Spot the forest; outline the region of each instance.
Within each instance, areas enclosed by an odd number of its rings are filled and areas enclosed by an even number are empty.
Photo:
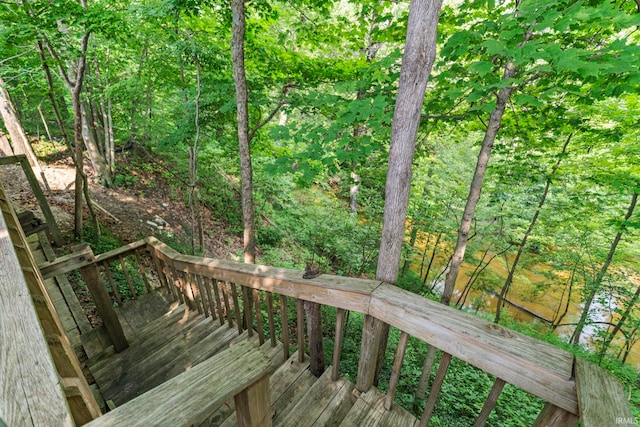
[[[637,206],[640,182],[640,0],[609,0],[436,1],[316,0],[146,0],[8,0],[0,2],[0,106],[8,150],[26,154],[37,173],[43,147],[58,147],[75,166],[74,234],[78,241],[101,232],[92,207],[89,182],[113,189],[141,188],[140,175],[158,177],[144,182],[146,192],[162,191],[188,208],[182,236],[159,233],[159,238],[187,253],[207,255],[211,234],[204,224],[213,220],[244,242],[229,256],[247,262],[385,281],[585,355],[617,375],[633,392],[634,411],[640,412],[639,372],[640,364],[640,210]]]

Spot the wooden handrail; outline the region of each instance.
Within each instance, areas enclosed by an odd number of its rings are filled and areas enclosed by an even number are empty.
[[[234,396],[239,427],[269,427],[271,423],[269,384],[270,359],[249,341],[243,341],[212,357],[151,390],[141,395],[86,425],[88,427],[115,426],[153,426],[157,425],[178,426],[190,426],[202,423],[210,413]]]
[[[569,352],[444,305],[429,300],[392,285],[370,280],[328,275],[322,275],[313,279],[303,279],[300,271],[183,255],[152,237],[147,240],[149,251],[176,270],[226,281],[249,287],[370,315],[434,346],[462,360],[523,389],[573,414],[579,414],[573,374],[573,355]]]
[[[324,275],[311,279],[304,279],[301,271],[184,255],[152,237],[95,257],[95,263],[113,260],[145,250],[150,254],[163,283],[172,277],[182,288],[177,297],[193,304],[185,296],[199,285],[199,280],[229,284],[236,321],[240,319],[236,285],[240,285],[243,299],[252,293],[246,289],[259,290],[280,295],[282,306],[286,297],[297,298],[300,313],[303,301],[337,307],[343,318],[346,310],[365,314],[365,328],[363,332],[363,345],[358,376],[358,389],[368,389],[372,381],[372,372],[375,368],[374,351],[364,351],[368,344],[372,350],[377,348],[377,332],[381,322],[388,324],[443,351],[448,355],[458,358],[496,377],[500,387],[507,382],[543,399],[547,404],[534,425],[544,425],[551,420],[559,425],[572,425],[579,415],[583,415],[584,402],[591,402],[588,391],[580,397],[580,388],[584,391],[593,385],[593,370],[584,368],[584,364],[569,352],[452,308],[421,297],[392,285],[371,280]],[[598,396],[600,407],[610,406],[624,419],[630,419],[628,403],[616,393]],[[608,373],[598,372],[611,386],[619,391],[621,386]],[[230,309],[224,285],[220,296],[226,305],[227,319],[231,327]],[[300,336],[301,317],[299,312],[298,345],[304,345],[304,335]],[[582,422],[586,425],[596,425],[591,419],[593,409]],[[339,347],[333,358],[339,360]],[[402,355],[395,363],[400,366]],[[342,332],[338,324],[337,336]],[[579,390],[576,394],[576,376]],[[220,322],[224,321],[220,310]],[[239,333],[243,327],[238,323]],[[606,412],[595,410],[601,415]],[[210,311],[213,304],[209,301]]]
[[[74,423],[36,312],[2,212],[0,212],[0,259],[2,263],[0,270],[0,344],[2,348],[0,355],[0,416],[8,426],[40,426],[44,425],[73,426]],[[0,186],[0,198],[4,195]]]

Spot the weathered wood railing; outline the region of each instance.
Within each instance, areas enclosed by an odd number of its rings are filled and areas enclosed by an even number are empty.
[[[241,427],[267,427],[271,425],[271,413],[269,397],[269,373],[271,362],[267,356],[248,342],[241,342],[229,348],[119,407],[103,416],[92,421],[86,427],[141,426],[192,426],[204,422],[211,413],[233,397],[235,402],[237,425]]]
[[[390,376],[385,406],[391,409],[396,388],[402,374],[401,367],[408,339],[412,337],[442,351],[443,355],[422,416],[421,425],[427,426],[450,361],[455,357],[497,378],[474,425],[483,425],[487,420],[505,384],[510,383],[547,402],[533,425],[572,426],[580,418],[583,426],[613,425],[618,420],[631,420],[630,409],[618,382],[599,368],[574,357],[568,352],[449,307],[431,301],[391,285],[377,281],[325,275],[312,279],[302,279],[302,272],[266,266],[245,264],[180,254],[152,237],[90,259],[83,268],[103,266],[111,296],[103,310],[125,302],[118,289],[124,286],[131,296],[162,286],[177,300],[222,324],[237,328],[239,333],[257,334],[260,344],[269,340],[274,347],[279,339],[283,344],[285,358],[289,357],[292,347],[297,347],[299,359],[304,358],[306,342],[312,370],[318,376],[325,368],[322,348],[322,331],[319,321],[321,306],[336,308],[332,378],[338,379],[345,318],[350,311],[365,315],[355,389],[365,393],[375,381],[381,327],[383,322],[400,331],[400,338]],[[119,285],[110,274],[110,264],[126,271]],[[593,393],[604,382],[608,385],[606,394]],[[125,258],[134,261],[135,268],[127,268]]]

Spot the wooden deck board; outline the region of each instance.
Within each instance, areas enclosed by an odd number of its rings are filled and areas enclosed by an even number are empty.
[[[164,336],[159,335],[156,341],[149,344],[149,351],[143,356],[138,352],[129,352],[132,347],[118,354],[119,358],[112,357],[109,363],[104,364],[100,369],[90,368],[106,399],[112,400],[117,406],[158,385],[170,378],[163,375],[170,366],[177,364],[185,364],[196,345],[215,330],[215,325],[205,319],[197,319],[188,329],[189,324],[171,340],[165,341]]]
[[[417,419],[407,411],[400,407],[394,403],[389,411],[385,410],[384,405],[385,396],[373,386],[369,391],[361,394],[349,412],[340,425],[343,427],[350,427],[354,426],[365,427],[385,426],[404,427],[415,427],[420,423]]]
[[[353,385],[349,385],[345,380],[331,381],[331,370],[327,369],[323,375],[315,381],[294,407],[279,416],[277,414],[273,421],[273,425],[286,427],[291,426],[303,426],[324,425],[323,420],[327,422],[331,419],[335,419],[333,412],[345,413],[344,408],[348,410],[351,406],[348,396]],[[340,400],[340,396],[347,397]]]

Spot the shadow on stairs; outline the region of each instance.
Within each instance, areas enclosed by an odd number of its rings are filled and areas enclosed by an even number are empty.
[[[237,329],[219,323],[190,310],[184,305],[170,305],[160,317],[149,322],[152,310],[148,306],[155,304],[162,306],[158,298],[168,301],[164,296],[148,296],[147,301],[139,300],[125,305],[128,311],[119,313],[131,347],[119,353],[114,353],[112,346],[93,354],[88,361],[89,368],[104,398],[112,408],[120,406],[188,370],[239,341],[248,340],[258,348],[257,333],[250,338],[246,331],[239,335]],[[332,382],[330,366],[319,379],[310,373],[307,356],[304,362],[299,362],[297,351],[285,362],[282,344],[278,342],[274,348],[268,341],[259,348],[273,363],[270,378],[272,422],[274,426],[412,426],[417,425],[417,419],[403,409],[395,406],[390,412],[383,409],[384,396],[374,388],[359,396],[352,383],[343,377]],[[201,426],[238,426],[233,399],[229,399],[207,417]],[[143,312],[136,311],[132,305],[148,305]],[[144,316],[133,315],[144,312],[148,314]]]

